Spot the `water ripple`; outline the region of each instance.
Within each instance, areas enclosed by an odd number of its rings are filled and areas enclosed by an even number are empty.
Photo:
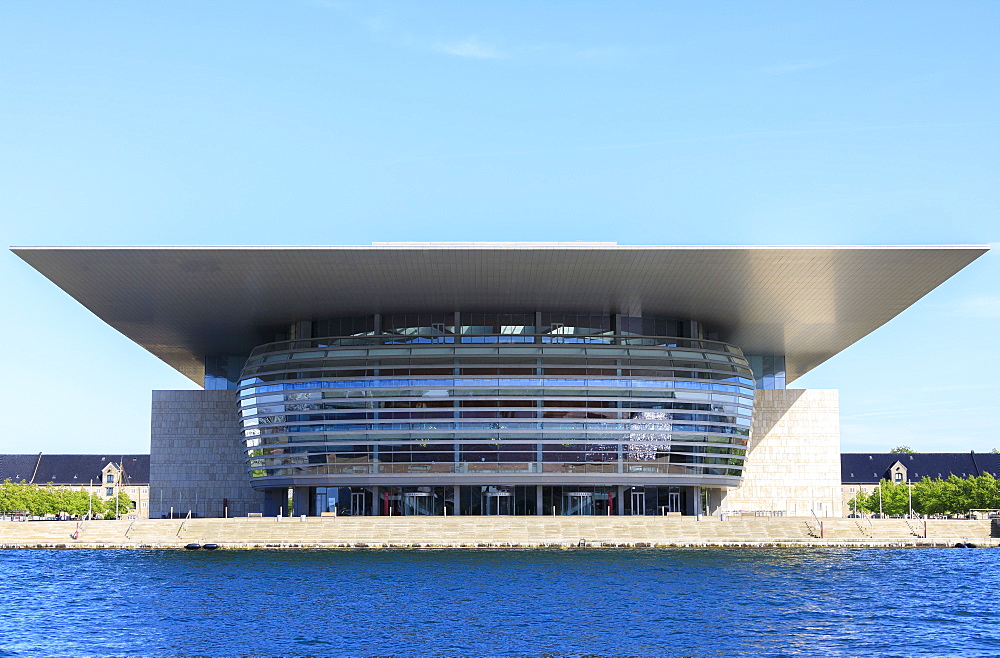
[[[220,551],[211,553],[175,551],[2,551],[0,559],[0,656],[229,656],[245,658],[272,656],[719,656],[996,655],[1000,640],[993,595],[999,584],[997,550],[715,550],[669,549],[618,551]]]

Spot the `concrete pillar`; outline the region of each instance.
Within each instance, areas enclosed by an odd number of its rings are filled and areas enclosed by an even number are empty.
[[[694,514],[699,516],[703,514],[702,497],[702,487],[697,486],[693,488],[694,496]]]
[[[696,508],[696,500],[699,494],[698,487],[682,487],[682,506],[681,513],[687,516],[695,515],[697,513]],[[660,501],[661,506],[667,504],[663,501]]]
[[[461,515],[461,505],[460,490],[460,486],[456,485],[453,488],[453,494],[454,502],[453,515],[457,516]]]
[[[616,488],[616,496],[617,500],[616,507],[616,514],[622,517],[625,513],[625,491],[626,489],[624,485],[618,485]]]
[[[706,514],[713,515],[720,513],[722,504],[722,500],[723,490],[720,488],[709,488],[707,491],[708,503],[708,507],[705,511]]]
[[[373,497],[372,512],[371,512],[373,516],[380,516],[382,513],[382,500],[380,488],[379,486],[372,487]]]
[[[264,497],[263,512],[264,516],[277,516],[287,514],[287,489],[283,488],[276,488],[272,489],[268,489],[264,491]]]
[[[295,487],[293,490],[293,513],[295,516],[310,515],[310,499],[311,487]]]
[[[536,485],[536,515],[540,516],[544,515],[543,494],[543,485]]]

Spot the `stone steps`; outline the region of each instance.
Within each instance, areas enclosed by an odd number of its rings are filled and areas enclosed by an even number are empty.
[[[0,522],[0,546],[32,545],[177,547],[189,543],[214,543],[233,546],[298,545],[318,546],[393,545],[475,546],[480,545],[577,545],[583,540],[589,545],[648,545],[749,544],[910,543],[923,541],[923,522],[891,519],[859,524],[853,519],[823,519],[823,539],[818,538],[818,527],[814,519],[791,518],[737,517],[722,521],[716,518],[666,517],[412,517],[297,518],[259,518],[113,521],[94,521],[85,523],[78,539],[70,537],[77,527],[74,522]],[[942,543],[969,541],[984,545],[989,543],[990,521],[948,521],[928,521],[928,541]]]

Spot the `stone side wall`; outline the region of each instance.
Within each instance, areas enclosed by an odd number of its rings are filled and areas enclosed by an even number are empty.
[[[835,517],[843,515],[840,473],[839,391],[832,390],[764,389],[756,391],[751,440],[743,482],[740,487],[723,493],[720,511],[779,511],[791,516],[806,516]]]
[[[251,489],[242,454],[237,415],[236,390],[180,390],[176,391],[153,391],[152,404],[149,517],[158,518],[168,514],[172,506],[176,515],[186,515],[189,510],[201,517],[222,517],[224,512],[223,501],[227,499],[229,516],[246,516],[249,512],[262,512],[263,496]]]

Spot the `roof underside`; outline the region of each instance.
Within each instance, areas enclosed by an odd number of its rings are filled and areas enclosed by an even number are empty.
[[[631,315],[655,315],[702,321],[750,355],[784,355],[790,382],[884,324],[982,254],[985,246],[873,247],[681,247],[504,243],[477,243],[457,245],[384,243],[373,246],[327,247],[14,247],[15,253],[107,323],[200,385],[205,355],[245,355],[293,321],[382,313],[488,311],[618,312]]]

